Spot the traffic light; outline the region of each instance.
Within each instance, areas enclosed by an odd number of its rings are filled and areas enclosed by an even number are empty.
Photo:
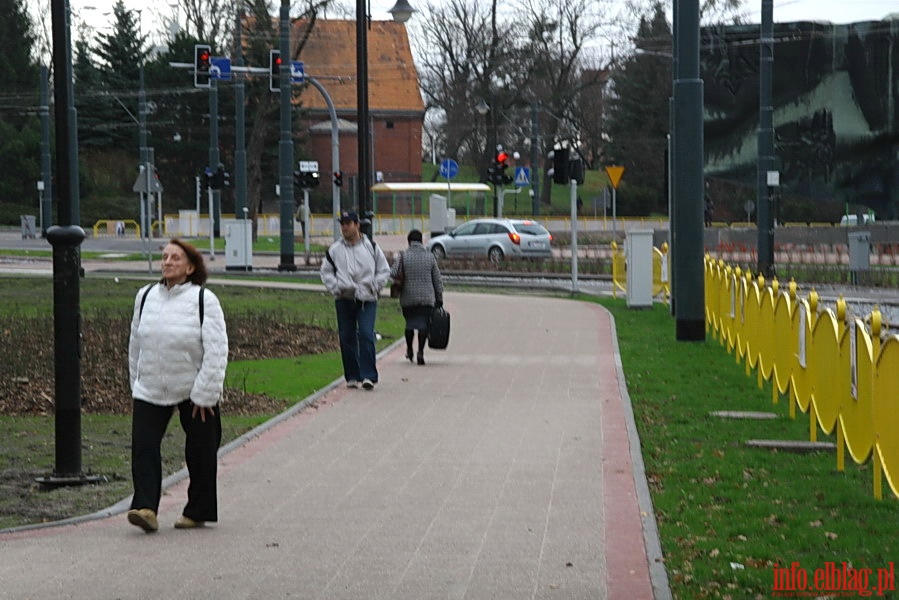
[[[509,154],[503,150],[502,146],[497,146],[497,150],[493,160],[493,164],[488,170],[488,178],[491,183],[499,186],[508,184],[512,182],[512,177],[504,172],[509,166]]]
[[[270,49],[270,91],[280,91],[280,70],[282,62],[279,50]]]
[[[194,83],[195,87],[210,87],[211,48],[209,45],[196,44],[195,47],[194,70]]]
[[[569,184],[570,180],[569,171],[569,149],[566,147],[559,147],[561,148],[554,149],[552,158],[553,162],[553,181],[557,184]]]
[[[302,189],[311,189],[319,186],[320,180],[320,175],[318,172],[300,171],[294,171],[294,181],[296,186]]]
[[[216,174],[218,189],[220,190],[226,187],[230,187],[230,173],[226,171],[223,164],[219,164]]]
[[[213,173],[208,167],[203,170],[201,174],[201,182],[202,190],[206,190],[212,188],[213,178]]]
[[[498,185],[505,185],[512,182],[512,177],[504,172],[509,166],[508,159],[509,161],[509,155],[499,146],[495,158],[495,169],[494,173],[496,178],[494,183]]]
[[[343,172],[341,171],[336,171],[333,175],[334,179],[334,183],[337,187],[341,187],[343,183]]]

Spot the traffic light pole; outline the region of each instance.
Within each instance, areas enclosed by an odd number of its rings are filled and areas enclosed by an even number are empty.
[[[209,160],[209,166],[215,170],[220,163],[218,117],[218,106],[217,79],[210,79],[209,93],[210,135]],[[210,215],[211,227],[214,237],[220,237],[220,191],[214,189],[212,192],[212,203],[210,209]],[[213,255],[210,259],[214,259]]]
[[[290,50],[290,21],[289,16],[290,0],[281,0],[280,11],[280,55],[282,59],[280,67],[280,125],[281,133],[279,145],[279,175],[280,243],[281,258],[278,267],[278,271],[296,271],[294,251],[294,205],[293,172],[294,156],[291,132],[291,76],[289,64]]]
[[[247,206],[247,188],[245,134],[245,90],[244,79],[243,75],[237,75],[235,81],[235,146],[234,163],[235,185],[234,191],[235,213],[237,219],[245,221],[248,217],[248,211],[244,210]],[[243,60],[241,36],[241,9],[235,11],[236,20],[235,25],[235,64],[238,72],[244,65]]]
[[[571,275],[572,293],[578,293],[578,252],[577,229],[577,180],[571,178],[570,183],[570,209],[571,231]]]
[[[309,189],[303,189],[303,204],[302,208],[304,247],[304,256],[306,266],[310,265],[310,235],[309,231],[311,227],[309,220],[310,213],[309,208]]]
[[[210,218],[210,239],[209,237],[210,245],[210,260],[215,261],[215,252],[214,243],[215,235],[213,229],[213,224]],[[214,197],[215,191],[210,186],[207,190],[208,205],[211,216],[214,206]]]

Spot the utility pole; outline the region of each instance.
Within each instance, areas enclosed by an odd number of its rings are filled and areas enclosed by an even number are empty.
[[[673,268],[675,286],[672,292],[675,301],[676,339],[680,341],[703,341],[705,337],[703,213],[703,170],[704,166],[703,131],[703,83],[699,76],[699,0],[676,0],[675,37],[674,126],[675,145],[672,160],[675,196],[672,223],[675,232],[672,245],[675,249]]]
[[[280,51],[281,61],[279,74],[280,90],[280,123],[281,133],[279,145],[279,171],[280,245],[281,258],[278,267],[278,271],[296,271],[294,248],[294,197],[293,174],[294,151],[291,133],[291,98],[290,39],[290,23],[289,16],[290,0],[281,0],[280,13]]]
[[[209,107],[210,127],[209,166],[213,171],[216,171],[220,163],[218,117],[218,109],[217,78],[210,78],[209,85]],[[212,214],[210,214],[210,223],[214,237],[220,237],[220,203],[221,191],[218,189],[212,189]]]
[[[234,171],[235,175],[234,197],[235,203],[235,214],[238,220],[246,220],[247,212],[243,210],[247,205],[247,187],[245,135],[245,91],[244,76],[240,74],[240,70],[244,66],[241,37],[242,27],[242,6],[239,2],[235,13],[236,17],[235,26],[234,60],[237,74],[235,78],[235,124],[236,128],[235,139]]]
[[[542,156],[542,150],[539,143],[539,115],[537,102],[532,102],[531,107],[531,141],[530,145],[531,183],[532,207],[532,214],[536,217],[540,215],[540,196],[539,177],[540,169],[538,163],[539,157]]]
[[[772,86],[773,56],[773,0],[762,0],[760,35],[759,106],[759,125],[757,141],[758,155],[757,175],[758,237],[758,272],[770,280],[774,275],[774,227],[771,190],[768,181],[768,173],[775,169]]]

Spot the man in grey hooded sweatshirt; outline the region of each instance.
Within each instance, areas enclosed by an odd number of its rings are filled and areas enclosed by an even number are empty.
[[[339,218],[342,237],[330,246],[320,269],[321,278],[328,291],[335,299],[335,303],[344,374],[348,388],[372,389],[378,381],[374,327],[377,314],[377,303],[381,290],[389,279],[390,266],[382,250],[361,232],[358,215],[353,211],[342,211]]]

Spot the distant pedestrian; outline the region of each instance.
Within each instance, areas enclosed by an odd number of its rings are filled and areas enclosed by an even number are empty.
[[[169,422],[176,408],[186,437],[184,455],[190,479],[187,503],[174,528],[187,529],[217,521],[217,453],[222,437],[220,406],[228,357],[228,343],[225,321],[219,300],[212,292],[202,287],[208,278],[202,255],[192,245],[174,238],[162,250],[162,280],[139,289],[135,299],[128,353],[130,382],[133,399],[132,442],[132,471],[134,494],[127,516],[129,522],[149,533],[158,530],[157,516],[161,494],[162,471],[160,447]]]
[[[374,329],[380,292],[389,278],[390,267],[382,250],[362,233],[358,216],[354,211],[342,211],[339,218],[342,238],[331,245],[326,253],[326,260],[322,261],[320,276],[329,293],[334,297],[344,373],[348,388],[362,388],[370,391],[378,381]]]
[[[423,245],[422,231],[413,228],[407,236],[408,248],[400,254],[391,270],[391,278],[401,277],[403,282],[400,303],[405,321],[406,358],[411,362],[413,358],[413,341],[415,332],[418,331],[417,364],[425,365],[423,353],[428,338],[430,318],[435,308],[443,305],[443,282],[436,259]]]

